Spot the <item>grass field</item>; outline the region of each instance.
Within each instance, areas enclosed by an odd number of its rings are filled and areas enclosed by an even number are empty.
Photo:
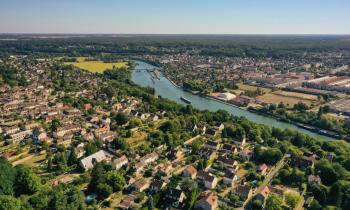
[[[304,100],[308,100],[317,101],[318,99],[319,98],[315,95],[301,93],[295,92],[291,92],[278,90],[272,93],[278,95],[282,96],[291,97],[300,99]]]
[[[242,84],[238,84],[238,89],[242,91],[255,91],[258,87],[249,85]],[[261,90],[265,92],[266,93],[270,92],[272,90],[268,88],[259,87]]]
[[[262,96],[258,96],[257,99],[262,102],[267,103],[280,104],[278,103],[282,102],[289,107],[291,107],[298,103],[298,102],[302,102],[310,106],[312,104],[317,104],[318,102],[314,100],[310,100],[302,99],[294,97],[288,96],[284,96],[272,93],[269,93]]]
[[[73,65],[79,68],[87,70],[94,73],[102,73],[107,69],[111,69],[114,67],[116,68],[127,67],[128,62],[121,62],[109,63],[105,63],[101,61],[85,61],[85,57],[79,57],[77,58],[78,62],[65,62],[66,65]]]

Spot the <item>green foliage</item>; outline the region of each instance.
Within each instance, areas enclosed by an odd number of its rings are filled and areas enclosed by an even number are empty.
[[[283,200],[278,196],[274,194],[271,194],[267,199],[265,209],[268,210],[282,210],[283,208],[282,209]]]
[[[30,195],[36,192],[40,189],[41,185],[41,179],[33,172],[31,170],[28,166],[20,165],[19,165],[15,167],[16,171],[16,179],[14,183],[15,189],[17,195],[25,194],[29,194]]]
[[[322,161],[318,161],[315,165],[315,169],[318,173],[321,178],[323,184],[324,183],[326,185],[330,185],[337,181],[338,176],[337,172],[336,172],[331,164],[326,160],[320,160]]]
[[[21,201],[11,196],[7,195],[0,195],[0,210],[21,210],[22,208]]]
[[[289,192],[285,193],[285,201],[288,206],[293,209],[299,201],[300,200],[300,196],[296,193],[292,192]]]
[[[114,118],[118,125],[123,125],[127,123],[129,119],[129,118],[126,114],[119,112],[118,112]]]
[[[126,186],[126,181],[123,175],[117,172],[108,172],[107,175],[106,179],[106,183],[110,186],[111,186],[114,192],[120,191],[125,188],[123,187]]]
[[[1,157],[0,158],[0,195],[13,195],[14,193],[13,186],[16,176],[16,171],[12,166],[5,158]]]
[[[282,152],[277,148],[269,148],[265,150],[256,150],[254,158],[255,159],[261,162],[269,164],[273,164],[273,165],[277,163],[283,156]]]

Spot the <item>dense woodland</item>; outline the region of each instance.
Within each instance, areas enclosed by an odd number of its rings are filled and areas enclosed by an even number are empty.
[[[4,55],[13,53],[22,54],[35,54],[39,55],[56,54],[63,54],[71,56],[92,55],[97,55],[101,53],[114,53],[119,55],[127,55],[136,56],[144,54],[149,54],[178,53],[188,51],[202,55],[223,56],[284,58],[299,57],[303,56],[305,52],[326,52],[344,50],[350,50],[349,36],[332,36],[324,35],[320,36],[306,35],[293,36],[285,35],[253,35],[249,36],[231,35],[217,35],[213,36],[205,35],[165,35],[151,36],[143,35],[115,36],[109,35],[101,36],[73,35],[69,38],[52,35],[2,35],[3,40],[0,40],[0,54]]]

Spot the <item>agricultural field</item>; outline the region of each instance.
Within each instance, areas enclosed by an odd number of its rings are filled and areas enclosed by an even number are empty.
[[[296,97],[286,96],[281,95],[273,93],[267,93],[266,95],[260,96],[257,97],[257,100],[261,102],[270,104],[270,103],[278,105],[277,104],[281,103],[279,102],[283,102],[286,106],[291,107],[292,107],[299,102],[302,102],[308,105],[309,106],[313,104],[313,105],[317,105],[318,103],[319,102],[315,100],[301,99]]]
[[[256,91],[258,87],[259,89],[260,88],[263,92],[267,93],[271,91],[271,89],[267,88],[253,86],[251,85],[242,84],[238,84],[238,89],[241,91]]]
[[[95,73],[102,73],[107,69],[118,68],[125,67],[129,66],[127,62],[119,62],[109,63],[105,63],[101,61],[88,61],[84,60],[87,58],[83,57],[77,57],[77,62],[65,62],[66,65],[73,65],[76,67]]]
[[[318,99],[319,98],[315,95],[301,93],[295,92],[291,92],[279,90],[272,93],[278,95],[283,96],[297,98],[303,100],[308,100],[317,101]]]

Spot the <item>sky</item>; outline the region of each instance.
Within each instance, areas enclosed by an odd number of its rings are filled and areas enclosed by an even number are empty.
[[[0,0],[0,33],[87,33],[110,34],[350,34],[350,0]]]

